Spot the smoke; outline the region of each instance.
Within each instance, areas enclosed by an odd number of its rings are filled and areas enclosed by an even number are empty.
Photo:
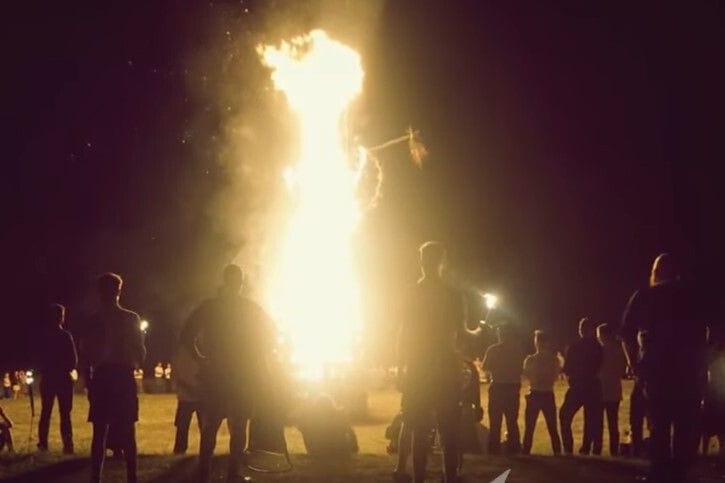
[[[290,209],[282,175],[285,168],[294,161],[297,149],[296,128],[283,96],[272,88],[269,72],[259,60],[255,47],[261,44],[277,44],[282,40],[320,27],[364,54],[383,6],[383,0],[334,1],[293,1],[247,2],[232,6],[214,6],[206,21],[200,48],[189,56],[188,91],[198,113],[190,122],[185,134],[195,147],[197,159],[203,160],[201,169],[187,179],[184,189],[190,192],[206,189],[202,185],[209,184],[209,195],[204,201],[205,229],[209,230],[194,267],[199,283],[213,286],[223,265],[235,260],[246,268],[253,289],[262,283],[263,273],[286,221]]]

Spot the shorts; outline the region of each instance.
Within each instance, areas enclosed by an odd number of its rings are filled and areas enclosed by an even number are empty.
[[[139,408],[136,385],[131,367],[114,365],[102,365],[94,369],[90,380],[88,396],[90,402],[88,421],[93,423],[104,424],[114,424],[133,423],[137,421]]]

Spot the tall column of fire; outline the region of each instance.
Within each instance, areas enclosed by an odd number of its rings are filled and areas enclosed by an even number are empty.
[[[292,357],[302,376],[314,378],[321,376],[326,365],[344,362],[350,358],[354,339],[361,326],[358,282],[353,266],[351,238],[361,216],[359,203],[355,196],[356,170],[349,161],[341,130],[343,116],[351,103],[362,91],[363,72],[359,54],[347,46],[331,39],[324,31],[316,30],[278,46],[259,46],[258,51],[264,63],[272,69],[271,75],[275,88],[283,92],[291,109],[298,118],[300,133],[300,158],[284,173],[294,205],[278,259],[279,263],[271,282],[269,297],[274,315],[292,346]]]

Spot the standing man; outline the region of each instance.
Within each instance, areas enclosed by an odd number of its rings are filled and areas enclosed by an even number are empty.
[[[217,296],[204,302],[192,313],[181,336],[182,345],[191,351],[200,366],[202,422],[200,448],[199,469],[201,481],[208,481],[211,474],[211,462],[215,447],[217,433],[222,421],[226,418],[230,436],[230,451],[228,477],[233,478],[237,475],[239,463],[246,443],[246,425],[254,407],[256,392],[263,378],[267,377],[266,358],[271,355],[275,341],[273,324],[271,320],[258,304],[240,294],[244,281],[244,275],[241,267],[231,264],[224,269],[222,286]]]
[[[58,304],[51,304],[47,310],[43,328],[39,338],[38,359],[41,378],[40,382],[41,412],[38,429],[38,449],[42,451],[48,451],[48,438],[50,419],[54,402],[57,397],[60,417],[60,429],[64,455],[74,453],[71,419],[70,414],[72,409],[73,391],[73,382],[71,374],[78,364],[78,359],[74,341],[70,333],[64,330],[65,312],[65,306]]]
[[[568,380],[569,386],[563,403],[560,409],[560,422],[563,447],[566,454],[573,454],[573,439],[571,426],[574,415],[580,408],[584,407],[584,432],[582,445],[579,450],[580,455],[588,455],[592,450],[595,455],[601,455],[601,434],[603,430],[602,411],[602,392],[599,374],[602,362],[602,348],[595,337],[595,323],[590,319],[585,317],[579,321],[579,332],[580,338],[567,348],[563,370]]]
[[[403,417],[400,446],[401,451],[406,442],[402,437],[412,434],[413,478],[416,483],[424,482],[430,430],[437,427],[442,441],[444,465],[444,483],[456,482],[459,462],[456,435],[458,431],[461,367],[456,345],[457,339],[465,330],[462,298],[448,287],[441,278],[441,272],[446,256],[446,251],[442,243],[429,241],[420,246],[420,264],[422,275],[409,296],[399,339],[399,352],[400,368],[403,372],[401,409]],[[401,480],[403,475],[396,475],[396,479]]]
[[[133,483],[137,482],[137,454],[135,434],[135,423],[138,419],[138,399],[133,370],[142,364],[146,353],[138,314],[120,306],[119,301],[123,282],[119,274],[107,273],[98,278],[98,287],[101,309],[92,317],[87,337],[83,342],[82,348],[86,353],[90,367],[89,396],[89,420],[93,425],[93,436],[91,450],[91,482],[100,482],[102,473],[109,427],[113,426],[126,461],[127,481]]]
[[[685,482],[697,455],[701,418],[701,405],[707,382],[707,306],[694,288],[682,282],[677,264],[669,254],[661,254],[654,260],[648,287],[634,293],[624,313],[622,331],[624,346],[631,367],[643,374],[651,427],[649,452],[651,464],[651,481]],[[637,360],[637,334],[640,329],[647,332],[646,348],[639,366],[633,362]]]
[[[509,323],[498,327],[498,336],[499,342],[488,348],[483,360],[483,370],[491,374],[491,382],[488,392],[488,408],[490,424],[490,432],[488,450],[490,454],[501,454],[501,433],[502,421],[505,416],[508,437],[506,451],[511,454],[517,454],[521,448],[518,420],[520,401],[521,378],[525,354],[519,340],[514,335],[514,329]]]
[[[554,392],[554,385],[558,379],[561,371],[561,364],[556,354],[552,351],[550,342],[546,333],[537,329],[534,333],[534,343],[536,350],[535,354],[528,355],[524,361],[523,370],[524,377],[529,380],[530,390],[526,398],[525,421],[525,429],[523,447],[524,454],[530,454],[533,441],[533,437],[539,412],[543,412],[554,455],[559,455],[561,451],[561,443],[558,431],[555,399]]]
[[[619,452],[619,444],[620,440],[618,415],[620,403],[622,398],[622,378],[626,375],[627,361],[621,344],[615,338],[613,330],[609,324],[604,323],[597,326],[597,338],[602,347],[602,364],[600,370],[600,377],[602,389],[602,398],[604,414],[606,418],[609,435],[609,447],[611,456],[617,456]],[[595,446],[601,446],[601,442],[597,441]],[[601,438],[603,432],[598,434]]]

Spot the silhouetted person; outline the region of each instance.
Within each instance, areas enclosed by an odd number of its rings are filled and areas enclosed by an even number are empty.
[[[93,425],[93,435],[91,451],[91,482],[99,482],[102,474],[109,428],[111,425],[122,447],[126,465],[128,483],[136,482],[137,456],[135,433],[135,423],[138,419],[138,400],[134,373],[134,369],[142,364],[146,353],[140,326],[140,319],[137,314],[120,306],[119,301],[123,282],[120,276],[112,273],[107,273],[99,277],[98,284],[101,307],[99,311],[92,317],[87,337],[81,342],[90,366],[89,397],[89,420]]]
[[[520,404],[520,392],[522,371],[525,354],[519,340],[515,336],[511,325],[507,324],[498,327],[498,334],[499,342],[491,346],[487,350],[483,360],[483,370],[491,374],[491,381],[488,391],[488,409],[490,425],[490,434],[488,448],[489,454],[499,454],[501,450],[501,435],[502,421],[505,417],[508,435],[506,452],[515,453],[520,451],[520,436],[518,424],[518,419]]]
[[[539,412],[543,413],[550,439],[553,453],[557,455],[561,453],[561,442],[558,433],[554,386],[561,372],[561,367],[559,359],[552,349],[547,334],[537,329],[534,334],[535,353],[526,357],[523,366],[523,374],[530,384],[530,391],[526,398],[525,421],[525,429],[523,445],[523,454],[529,454],[532,446],[534,433]]]
[[[725,455],[725,343],[718,341],[711,344],[709,352],[708,383],[703,406],[703,420],[702,443],[704,456],[709,453],[709,443],[713,436],[717,438],[719,447],[719,456],[721,460]]]
[[[189,430],[192,418],[195,412],[200,433],[202,417],[201,413],[200,390],[200,381],[199,366],[194,357],[187,346],[182,345],[178,348],[174,363],[177,398],[177,408],[175,418],[176,436],[173,450],[175,454],[184,454],[188,448]]]
[[[615,456],[619,455],[619,444],[620,440],[618,415],[620,403],[622,398],[622,386],[621,379],[625,376],[627,367],[627,360],[621,344],[615,337],[612,328],[607,324],[600,324],[597,328],[597,338],[602,347],[602,363],[599,374],[602,388],[602,401],[604,413],[606,417],[609,436],[609,443],[610,455]],[[601,447],[601,440],[595,444]]]
[[[644,389],[645,385],[644,376],[642,369],[642,362],[646,345],[646,331],[638,331],[637,340],[639,349],[636,356],[636,360],[630,361],[630,369],[634,376],[634,383],[630,398],[630,428],[632,440],[632,456],[637,457],[641,456],[644,451],[644,443],[643,432],[645,421],[648,412],[647,408],[648,404]]]
[[[327,460],[347,457],[358,452],[358,445],[356,436],[345,414],[334,402],[329,396],[321,396],[310,405],[302,415],[298,426],[302,434],[305,447],[308,454],[315,457],[323,458]]]
[[[456,340],[464,331],[464,314],[462,298],[445,285],[440,275],[446,254],[445,248],[439,242],[427,242],[420,247],[420,263],[422,275],[408,296],[405,316],[402,322],[399,344],[399,367],[403,372],[401,405],[403,417],[403,425],[399,447],[400,452],[407,443],[402,439],[408,430],[412,436],[413,477],[416,482],[424,482],[430,430],[436,426],[440,434],[443,451],[444,467],[444,482],[455,482],[457,477],[458,453],[456,437],[460,414],[460,359],[457,352]]]
[[[584,408],[584,432],[582,445],[579,450],[580,454],[588,455],[592,450],[597,455],[601,454],[601,434],[603,430],[602,411],[602,391],[599,376],[602,360],[602,348],[595,337],[595,323],[588,318],[582,318],[579,324],[579,330],[580,338],[567,348],[563,370],[570,384],[559,412],[560,418],[562,442],[565,453],[569,454],[573,453],[573,439],[571,425],[574,416],[579,409]]]
[[[38,428],[38,448],[43,451],[48,451],[48,437],[51,414],[55,399],[57,398],[60,418],[60,430],[64,454],[70,454],[74,452],[71,418],[73,395],[73,383],[71,371],[77,367],[78,359],[73,337],[63,328],[65,319],[65,306],[58,304],[51,304],[47,309],[45,316],[44,324],[38,339],[38,361],[41,378],[40,382],[41,410]]]
[[[656,258],[651,273],[649,287],[636,292],[630,300],[623,317],[622,334],[629,361],[635,360],[637,350],[636,337],[639,330],[647,331],[647,339],[640,370],[644,377],[646,394],[649,400],[649,412],[651,427],[649,452],[651,463],[651,476],[653,481],[685,481],[697,454],[701,420],[701,404],[707,380],[707,324],[706,317],[707,305],[693,288],[680,281],[678,268],[670,255],[662,254]]]
[[[182,344],[193,353],[200,366],[202,421],[200,449],[199,470],[202,481],[208,481],[211,471],[211,462],[215,447],[217,433],[222,421],[226,418],[230,436],[229,478],[236,476],[246,440],[246,425],[254,407],[256,391],[261,385],[260,379],[269,373],[264,367],[273,349],[275,339],[273,323],[259,305],[240,294],[244,280],[243,270],[236,265],[228,265],[223,272],[223,284],[217,296],[202,303],[191,315],[182,334]]]
[[[7,447],[8,451],[13,454],[14,448],[12,434],[11,430],[13,426],[12,422],[6,415],[2,407],[0,405],[0,451]]]

